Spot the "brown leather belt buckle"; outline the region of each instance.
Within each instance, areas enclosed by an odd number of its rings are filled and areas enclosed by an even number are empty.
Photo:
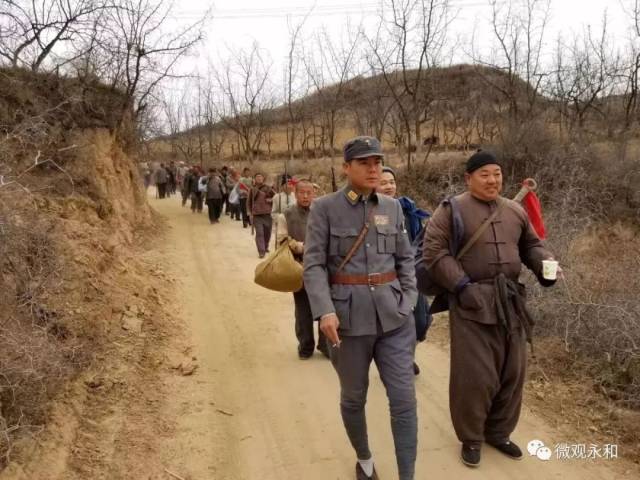
[[[372,286],[382,285],[383,284],[382,279],[383,281],[382,274],[377,272],[375,273],[369,273],[367,276],[367,285],[371,287]]]

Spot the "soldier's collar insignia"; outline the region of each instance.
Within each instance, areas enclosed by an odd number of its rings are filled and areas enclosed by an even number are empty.
[[[347,193],[347,196],[353,203],[354,201],[355,203],[359,196],[355,191],[351,190]]]

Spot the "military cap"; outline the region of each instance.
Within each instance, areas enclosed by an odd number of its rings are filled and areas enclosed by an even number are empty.
[[[344,146],[343,150],[345,163],[354,159],[371,157],[374,156],[384,158],[382,151],[381,145],[379,140],[373,137],[365,136],[359,136],[348,141]]]

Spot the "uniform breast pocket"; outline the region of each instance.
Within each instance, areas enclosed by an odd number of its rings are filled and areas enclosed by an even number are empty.
[[[377,227],[376,225],[377,233],[378,253],[385,253],[389,254],[396,253],[397,243],[397,239],[398,231],[395,225],[378,225]]]
[[[332,228],[330,232],[329,249],[329,254],[332,255],[346,256],[350,248],[355,242],[359,232],[356,228]]]

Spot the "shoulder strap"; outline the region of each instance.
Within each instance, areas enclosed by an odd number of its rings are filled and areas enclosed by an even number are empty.
[[[470,249],[473,246],[486,230],[491,223],[495,220],[502,210],[504,206],[507,202],[499,197],[497,201],[498,205],[497,208],[478,228],[469,240],[455,256],[456,260],[460,260]]]
[[[367,234],[370,228],[370,224],[374,216],[376,208],[372,207],[362,228],[359,233],[357,238],[336,270],[335,275],[341,272],[351,259],[364,241]]]

